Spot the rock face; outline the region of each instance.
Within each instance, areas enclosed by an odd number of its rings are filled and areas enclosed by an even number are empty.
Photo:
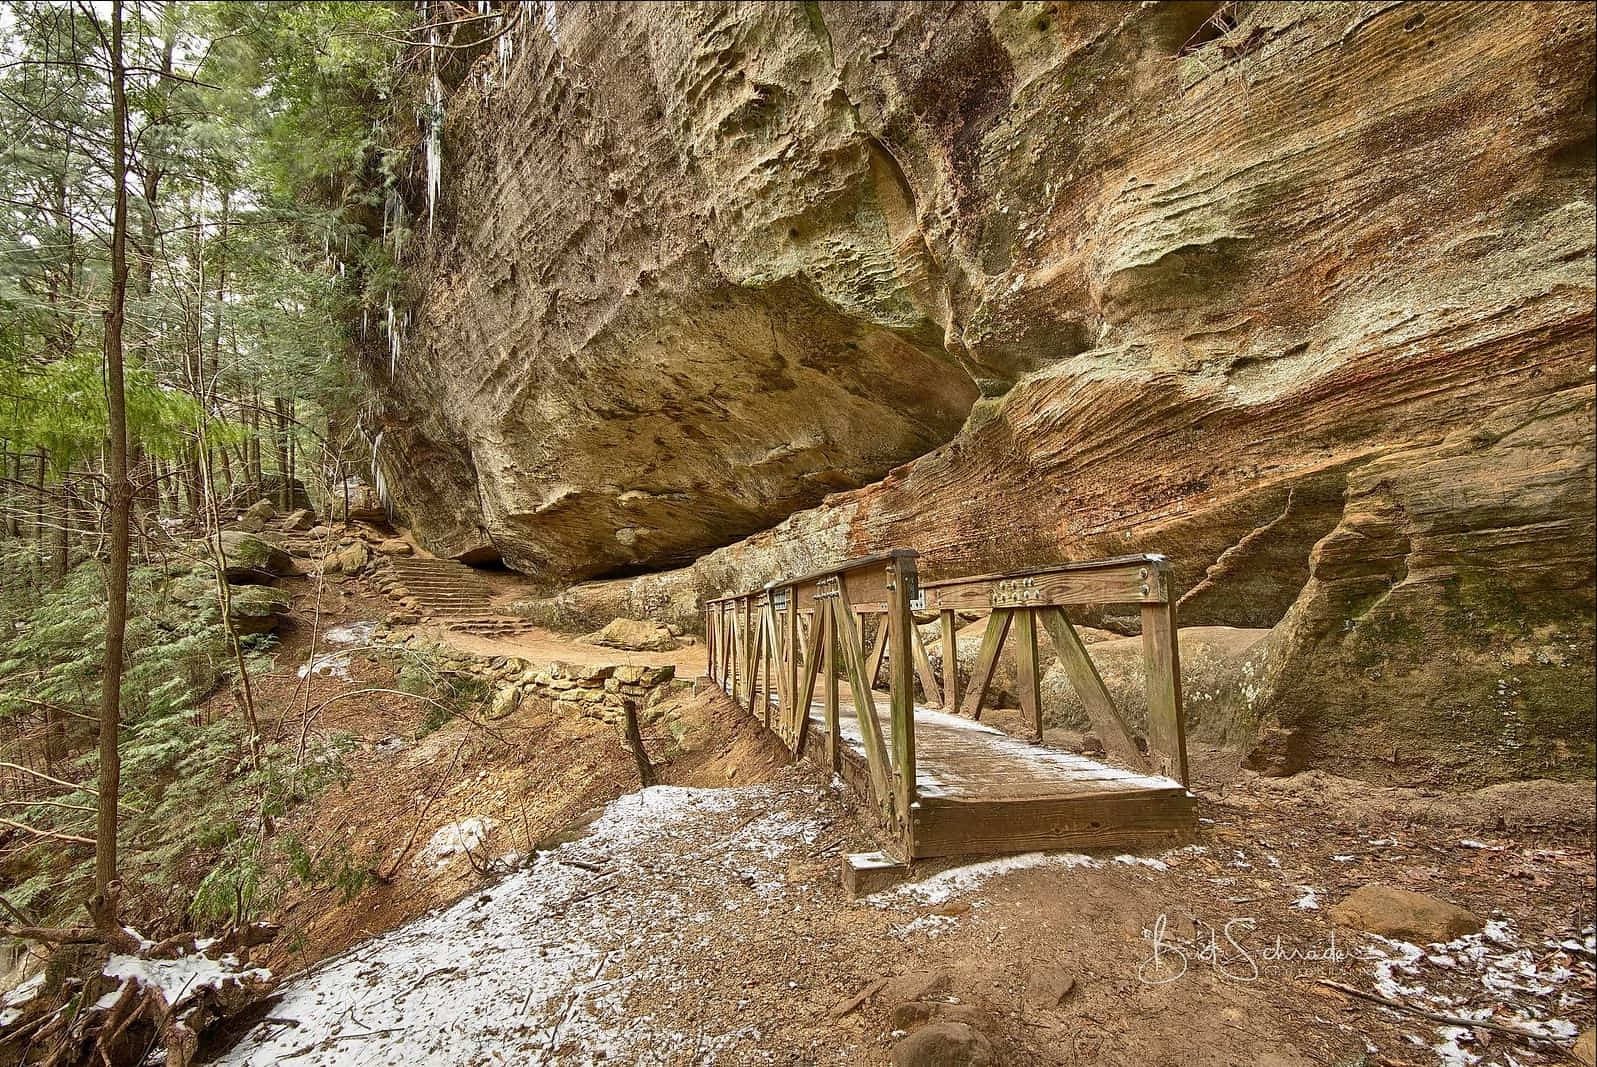
[[[1143,550],[1171,556],[1186,624],[1269,630],[1230,676],[1222,733],[1288,737],[1294,760],[1379,779],[1439,782],[1590,773],[1593,757],[1594,12],[1586,5],[1167,4],[1140,5],[828,3],[805,5],[560,5],[557,27],[531,27],[494,89],[470,79],[451,97],[441,215],[411,259],[420,297],[395,379],[374,368],[389,400],[386,468],[396,501],[434,552],[491,556],[556,580],[662,567],[722,544],[688,568],[566,594],[559,611],[593,626],[619,614],[695,623],[698,599],[895,544],[918,548],[927,578]],[[1131,633],[1129,619],[1090,620]]]

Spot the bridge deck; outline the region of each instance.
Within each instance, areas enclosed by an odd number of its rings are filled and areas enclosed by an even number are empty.
[[[913,821],[914,858],[977,853],[991,854],[1066,848],[1120,848],[1172,844],[1184,839],[1195,828],[1195,800],[1189,792],[1173,779],[1133,772],[1041,745],[1034,745],[972,720],[917,705],[915,712],[916,782],[919,798]],[[840,760],[845,781],[864,796],[870,789],[865,745],[853,707],[844,697],[839,708]],[[818,701],[811,704],[808,755],[823,762],[827,751],[824,706]],[[884,730],[890,730],[887,715],[881,715]]]

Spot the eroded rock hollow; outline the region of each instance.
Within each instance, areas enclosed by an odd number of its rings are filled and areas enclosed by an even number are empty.
[[[435,227],[414,252],[415,321],[392,381],[378,369],[403,465],[387,471],[398,505],[437,553],[503,560],[552,582],[680,568],[572,590],[558,603],[594,626],[618,610],[695,624],[697,599],[893,544],[917,548],[931,577],[1131,551],[1165,552],[1179,575],[1182,624],[1260,630],[1236,665],[1225,713],[1195,728],[1234,739],[1277,738],[1276,759],[1296,765],[1334,759],[1356,774],[1437,781],[1590,772],[1593,749],[1594,10],[1586,4],[559,4],[556,19],[525,30],[505,71],[465,80],[449,100],[444,191]]]

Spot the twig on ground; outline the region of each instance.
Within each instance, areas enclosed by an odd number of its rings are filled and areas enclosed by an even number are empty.
[[[1316,983],[1354,997],[1420,1016],[1439,1023],[1469,1028],[1477,1028],[1521,1040],[1544,1044],[1566,1051],[1557,1041],[1547,1036],[1520,1028],[1487,1020],[1478,1020],[1437,1011],[1329,979],[1319,978]]]

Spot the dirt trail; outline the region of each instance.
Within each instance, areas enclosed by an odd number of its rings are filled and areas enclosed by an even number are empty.
[[[534,864],[390,934],[367,942],[287,987],[268,1022],[220,1061],[228,1064],[503,1063],[885,1063],[901,1026],[934,1013],[974,1023],[993,1045],[995,1062],[1025,1064],[1527,1064],[1552,1061],[1557,1053],[1384,1010],[1315,984],[1316,977],[1508,1012],[1590,1026],[1592,1007],[1590,810],[1559,823],[1478,839],[1411,814],[1367,812],[1330,793],[1285,798],[1279,786],[1247,779],[1204,807],[1208,821],[1200,844],[1157,856],[1031,855],[921,872],[920,880],[857,903],[843,900],[836,875],[839,854],[866,843],[835,793],[794,766],[765,783],[722,789],[660,788],[617,798],[580,838],[540,854]],[[1332,929],[1324,909],[1354,886],[1372,878],[1448,894],[1496,921],[1486,932],[1444,949],[1423,950]]]
[[[398,634],[413,632],[461,651],[483,656],[515,656],[537,663],[553,661],[581,664],[634,664],[650,666],[674,666],[680,678],[693,678],[705,672],[705,654],[702,646],[690,645],[670,652],[649,652],[625,650],[587,644],[574,635],[533,627],[521,634],[502,636],[487,636],[462,632],[437,623],[426,623],[412,627],[395,629]]]
[[[1560,1062],[1556,1050],[1386,1010],[1315,983],[1320,976],[1458,1013],[1491,1011],[1559,1034],[1593,1025],[1593,814],[1590,786],[1543,783],[1453,797],[1367,787],[1317,774],[1279,781],[1238,774],[1223,753],[1196,752],[1203,824],[1198,845],[1157,856],[1028,855],[960,867],[923,866],[916,882],[859,903],[843,899],[837,869],[843,852],[873,847],[838,798],[728,701],[714,694],[677,703],[685,734],[647,738],[670,786],[641,793],[615,728],[531,706],[488,725],[458,719],[427,733],[414,703],[359,703],[317,725],[352,734],[351,773],[285,824],[320,856],[365,852],[391,877],[348,898],[335,886],[296,889],[279,915],[290,928],[271,964],[286,973],[326,960],[286,986],[265,1022],[218,1062],[235,1064],[722,1063],[886,1063],[903,1030],[931,1015],[974,1024],[1000,1063],[1500,1065]],[[1446,897],[1494,921],[1487,931],[1448,948],[1422,949],[1333,928],[1325,912],[1346,893],[1371,880]],[[614,663],[621,655],[542,632],[507,641],[452,634],[476,653]],[[391,679],[380,660],[354,656],[346,680],[315,679],[319,692]],[[372,616],[381,607],[344,588],[324,623]],[[680,652],[682,674],[696,675],[700,648]],[[299,649],[291,639],[281,655],[285,677]]]

